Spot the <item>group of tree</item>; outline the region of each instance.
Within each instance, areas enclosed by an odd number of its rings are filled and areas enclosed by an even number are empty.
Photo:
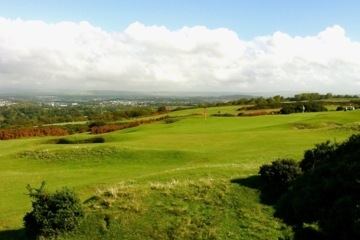
[[[282,103],[287,101],[287,99],[282,96],[278,95],[275,95],[277,96],[266,98],[262,97],[248,98],[242,98],[240,99],[227,102],[226,105],[248,105],[257,106],[262,107],[260,106],[266,107],[264,106],[269,107],[273,106],[277,107],[278,106]]]
[[[267,201],[275,204],[276,208],[275,216],[282,218],[287,223],[299,229],[306,225],[317,225],[314,229],[318,228],[318,234],[316,238],[328,239],[351,240],[360,239],[360,135],[353,135],[346,141],[340,144],[328,141],[317,145],[312,149],[306,151],[302,160],[298,163],[293,160],[285,159],[275,161],[270,164],[266,164],[261,167],[259,172],[263,183],[262,191]]]
[[[217,105],[248,105],[247,108],[252,110],[256,109],[273,108],[282,108],[286,104],[290,102],[310,102],[315,101],[328,100],[324,104],[330,102],[332,104],[336,102],[336,99],[342,98],[343,99],[347,99],[355,104],[359,104],[359,96],[355,95],[334,95],[331,93],[324,94],[314,93],[300,93],[302,94],[297,94],[293,97],[285,97],[278,95],[271,97],[267,98],[261,97],[246,98],[242,98],[237,100],[227,101],[229,102],[214,104]],[[335,101],[331,102],[332,98]]]
[[[100,111],[91,107],[84,106],[52,107],[44,107],[34,103],[26,102],[22,102],[10,106],[6,106],[0,107],[0,128],[4,128],[16,126],[33,126],[43,124],[50,124],[62,122],[83,121],[87,120],[86,116],[91,116],[98,113]]]
[[[154,108],[142,107],[136,107],[138,108],[134,108],[119,110],[115,109],[101,112],[101,113],[90,116],[87,117],[88,120],[93,121],[103,121],[110,122],[128,119],[139,118],[137,117],[147,116],[156,113],[156,111]]]
[[[62,107],[42,106],[36,103],[22,102],[14,105],[0,107],[0,128],[11,128],[15,126],[22,127],[42,125],[66,122],[91,121],[116,121],[144,116],[151,114],[156,113],[157,109],[148,107],[137,107],[122,109],[118,107],[112,106],[79,105]]]
[[[315,112],[328,111],[326,107],[322,104],[319,102],[314,102],[310,101],[312,102],[300,102],[290,103],[284,104],[283,108],[280,111],[281,114],[300,113],[301,112]]]
[[[322,100],[327,100],[335,98],[340,98],[351,99],[355,98],[356,99],[360,97],[356,95],[334,95],[331,93],[324,94],[314,93],[302,93],[300,94],[296,94],[293,98],[289,98],[289,100],[294,101],[303,101]]]

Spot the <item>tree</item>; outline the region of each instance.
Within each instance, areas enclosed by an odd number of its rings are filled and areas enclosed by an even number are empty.
[[[159,108],[158,106],[157,112],[160,113],[166,112],[166,107],[164,106],[160,106]]]
[[[325,95],[325,99],[330,99],[334,96],[333,95],[332,93],[328,93]]]
[[[321,103],[315,102],[298,102],[294,103],[286,104],[280,111],[281,114],[299,113],[303,112],[303,107],[305,107],[305,111],[308,112],[315,112],[328,111],[326,107],[324,107]]]
[[[54,193],[49,192],[44,189],[45,185],[45,181],[43,181],[39,189],[33,188],[28,184],[27,188],[29,192],[29,196],[33,199],[32,204],[33,210],[25,214],[24,219],[24,225],[29,235],[38,236],[56,236],[61,232],[68,232],[76,228],[80,220],[84,215],[84,211],[79,198],[75,192],[65,187],[60,190],[58,190]]]
[[[360,134],[351,136],[348,140],[341,144],[337,145],[332,145],[327,142],[319,145],[314,149],[306,152],[311,155],[311,159],[317,161],[307,161],[315,164],[305,164],[308,170],[294,181],[290,189],[279,200],[276,207],[276,216],[283,218],[286,223],[300,227],[306,224],[317,223],[321,233],[324,234],[326,239],[349,240],[356,239],[360,239],[360,180],[359,176],[360,168]]]

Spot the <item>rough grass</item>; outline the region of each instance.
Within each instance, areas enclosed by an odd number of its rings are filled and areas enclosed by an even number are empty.
[[[359,133],[360,111],[273,115],[243,118],[239,117],[209,117],[210,113],[235,113],[238,106],[208,109],[208,117],[200,116],[187,117],[171,123],[159,122],[120,131],[99,135],[106,142],[99,144],[85,142],[95,136],[83,134],[61,138],[67,141],[79,144],[48,144],[58,138],[38,138],[0,141],[1,184],[0,219],[0,238],[8,239],[21,233],[22,217],[31,207],[30,199],[26,195],[26,183],[37,187],[43,179],[47,181],[49,190],[54,190],[63,186],[74,187],[84,201],[97,195],[99,190],[107,193],[109,197],[103,196],[109,202],[109,206],[104,206],[99,199],[92,203],[100,205],[98,213],[93,209],[88,217],[95,223],[98,216],[102,219],[108,209],[119,209],[118,218],[109,214],[110,230],[88,224],[81,228],[95,231],[94,236],[101,238],[99,234],[116,239],[116,233],[129,239],[135,239],[143,233],[135,233],[135,226],[156,232],[157,236],[162,234],[166,237],[177,236],[183,227],[189,236],[218,239],[267,239],[266,231],[275,231],[274,236],[279,236],[287,232],[271,215],[272,211],[270,207],[259,204],[257,190],[230,183],[231,179],[242,178],[257,174],[259,166],[279,158],[293,158],[298,160],[302,157],[304,150],[312,148],[314,144],[328,140],[342,141],[354,133]],[[186,201],[178,196],[193,194],[200,197],[200,192],[206,190],[211,205],[206,205],[206,201]],[[121,201],[128,199],[118,193],[123,191],[121,185],[113,185],[119,181],[128,183],[122,187],[132,190],[135,195],[129,195],[140,201],[126,202],[121,208]],[[189,109],[184,112],[180,111],[171,114],[182,116],[195,113],[201,113],[202,109]],[[224,207],[219,207],[214,200],[224,194]],[[237,204],[246,206],[240,211],[234,210]],[[199,194],[194,192],[198,188],[193,188],[191,184],[200,185]],[[195,228],[199,230],[203,235],[195,235]],[[206,185],[212,183],[211,190],[207,190]],[[128,229],[122,233],[114,229]],[[201,226],[201,222],[208,222],[208,225]],[[161,203],[165,207],[157,207],[157,203]],[[126,204],[130,210],[122,210]],[[260,215],[262,220],[257,219],[254,215]],[[190,213],[181,215],[183,210]],[[176,185],[173,179],[178,179]],[[128,185],[129,181],[136,183]],[[113,186],[111,192],[108,186]],[[134,232],[131,237],[128,232]],[[301,128],[294,126],[306,126]]]
[[[86,218],[78,230],[70,235],[62,236],[66,239],[277,239],[291,236],[291,230],[278,220],[272,217],[273,208],[259,204],[258,193],[252,189],[222,180],[209,178],[193,180],[173,180],[169,182],[150,182],[146,184],[126,183],[122,182],[115,186],[102,190],[98,190],[93,198],[85,202],[89,210]]]

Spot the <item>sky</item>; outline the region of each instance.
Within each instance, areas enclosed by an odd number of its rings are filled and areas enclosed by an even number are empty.
[[[32,0],[0,0],[0,89],[77,90],[167,91],[252,93],[289,91],[298,92],[311,92],[341,94],[360,94],[360,13],[360,1],[356,0],[171,0],[101,0]]]

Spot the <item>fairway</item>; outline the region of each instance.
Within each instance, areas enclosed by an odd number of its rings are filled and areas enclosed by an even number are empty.
[[[183,116],[170,123],[162,121],[114,132],[98,135],[105,139],[105,143],[65,144],[54,144],[50,140],[55,138],[38,138],[0,141],[0,156],[1,166],[0,179],[1,183],[0,222],[0,231],[22,228],[22,217],[32,207],[26,192],[25,185],[39,186],[42,180],[46,180],[48,189],[53,190],[66,186],[73,188],[79,193],[83,201],[95,195],[96,189],[109,187],[122,182],[135,182],[139,186],[146,186],[155,182],[164,183],[176,180],[181,182],[192,181],[196,182],[200,179],[213,179],[217,181],[229,183],[233,179],[244,178],[257,174],[260,165],[281,158],[292,158],[299,161],[305,150],[311,148],[317,143],[328,140],[341,142],[353,134],[360,132],[360,111],[307,113],[284,115],[270,115],[254,117],[211,117],[211,113],[236,113],[236,107],[207,108],[208,115],[187,116],[191,114],[202,113],[200,108],[169,113],[170,116]],[[69,139],[84,139],[94,137],[86,133],[65,137]]]

